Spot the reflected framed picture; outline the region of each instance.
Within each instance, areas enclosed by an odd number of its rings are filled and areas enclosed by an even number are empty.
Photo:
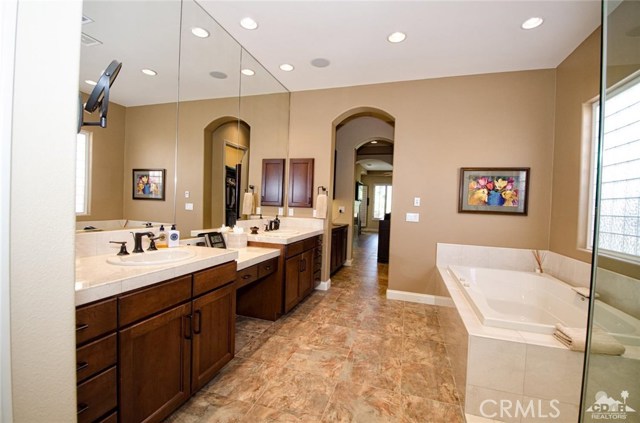
[[[460,168],[459,202],[458,213],[478,213],[501,214],[527,215],[528,205],[528,191],[530,168]]]
[[[132,198],[140,200],[154,200],[165,201],[165,179],[166,169],[133,169],[133,177]]]

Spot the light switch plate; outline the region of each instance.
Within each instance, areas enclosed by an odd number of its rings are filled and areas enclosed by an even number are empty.
[[[278,215],[282,216],[283,214],[284,216],[284,210],[281,206],[279,209],[278,207]]]
[[[190,197],[190,193],[189,191],[185,191],[184,194],[185,198],[189,198]]]
[[[419,222],[419,213],[406,213],[406,221],[409,222]]]
[[[294,216],[294,210],[293,208],[289,208],[288,211],[288,216]]]
[[[185,210],[187,210],[192,211],[193,209],[193,203],[185,203]]]
[[[420,206],[421,202],[421,198],[419,197],[414,197],[414,206]]]

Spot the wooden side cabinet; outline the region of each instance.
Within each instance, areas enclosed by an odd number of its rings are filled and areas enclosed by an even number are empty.
[[[348,225],[335,226],[332,230],[331,246],[330,274],[333,274],[343,266],[347,258],[348,232]]]
[[[313,208],[314,158],[308,158],[306,159],[289,159],[289,197],[288,206],[300,208]]]
[[[262,164],[262,180],[261,203],[262,206],[283,206],[284,176],[285,159],[263,159]]]
[[[314,287],[314,270],[315,250],[317,242],[317,237],[313,237],[287,246],[287,256],[285,266],[285,312],[289,311],[299,303],[303,299],[313,291]]]

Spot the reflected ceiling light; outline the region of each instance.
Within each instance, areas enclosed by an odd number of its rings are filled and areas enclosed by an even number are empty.
[[[322,58],[316,58],[311,61],[311,65],[315,67],[322,68],[329,66],[330,62],[328,59]]]
[[[225,79],[229,76],[226,73],[218,71],[213,71],[209,73],[211,77],[218,79]]]
[[[146,75],[151,76],[156,76],[157,74],[157,72],[151,69],[142,69],[141,72]]]
[[[92,80],[85,80],[84,82],[89,85],[94,86],[98,85],[97,84],[97,82]]]
[[[375,140],[370,142],[372,144],[376,144],[379,142]]]
[[[241,70],[241,73],[246,76],[251,76],[255,75],[255,72],[252,70],[248,68],[246,68]]]
[[[294,66],[290,64],[286,63],[280,65],[280,69],[284,71],[289,72],[294,70]]]
[[[248,30],[254,30],[258,28],[258,23],[253,19],[249,17],[245,17],[240,21],[240,25],[244,28]]]
[[[405,40],[406,38],[406,34],[402,32],[392,32],[387,38],[389,42],[394,43],[399,43]]]
[[[533,29],[539,27],[544,21],[544,19],[540,17],[531,17],[522,23],[521,28],[527,30]]]
[[[205,29],[200,27],[195,27],[191,29],[192,34],[197,37],[201,38],[205,38],[209,37],[210,33]]]

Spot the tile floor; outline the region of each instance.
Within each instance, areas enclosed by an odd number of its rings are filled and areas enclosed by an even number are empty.
[[[388,265],[376,263],[377,234],[364,234],[359,237],[354,253],[353,266],[343,268],[331,277],[332,285],[330,291],[316,291],[287,315],[275,322],[237,316],[236,357],[205,387],[166,421],[173,423],[202,422],[360,422],[365,423],[386,422],[455,423],[464,421],[445,345],[439,328],[437,307],[385,299]]]

